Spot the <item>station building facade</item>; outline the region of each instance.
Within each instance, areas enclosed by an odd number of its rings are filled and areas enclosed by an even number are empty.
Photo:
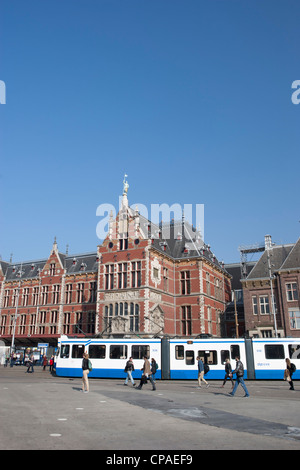
[[[56,240],[47,259],[14,264],[0,261],[0,338],[6,345],[33,346],[43,342],[56,347],[58,337],[62,334],[82,336],[89,335],[122,337],[128,335],[148,335],[193,336],[204,335],[221,336],[222,318],[227,304],[230,300],[230,275],[203,241],[199,232],[183,219],[156,225],[128,206],[127,191],[123,195],[122,205],[116,218],[110,217],[108,234],[95,252],[70,256],[59,251]]]

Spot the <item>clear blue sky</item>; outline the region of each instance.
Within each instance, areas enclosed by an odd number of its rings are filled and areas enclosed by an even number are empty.
[[[96,208],[103,203],[118,205],[124,173],[128,174],[130,203],[140,202],[149,207],[153,203],[205,204],[205,239],[219,259],[228,262],[240,261],[238,247],[263,241],[265,234],[270,234],[276,243],[296,242],[300,233],[299,187],[300,173],[299,154],[300,106],[291,103],[292,81],[300,79],[300,2],[296,0],[209,0],[2,0],[0,10],[0,79],[6,83],[6,105],[0,105],[0,255],[7,261],[12,253],[15,261],[37,259],[48,257],[55,235],[61,252],[69,244],[70,254],[96,250],[98,242]]]

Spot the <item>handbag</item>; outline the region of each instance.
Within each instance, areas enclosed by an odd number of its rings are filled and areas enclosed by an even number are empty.
[[[141,379],[142,383],[143,384],[147,384],[147,376],[146,375],[142,375]]]

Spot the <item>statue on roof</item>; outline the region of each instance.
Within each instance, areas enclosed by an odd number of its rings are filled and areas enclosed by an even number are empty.
[[[123,195],[126,194],[127,194],[129,187],[128,180],[127,182],[126,177],[129,175],[125,174],[124,176],[123,185]]]

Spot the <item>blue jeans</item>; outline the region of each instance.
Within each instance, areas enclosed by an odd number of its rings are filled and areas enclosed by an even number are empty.
[[[128,382],[128,378],[129,380],[130,378],[132,385],[134,385],[134,381],[132,376],[132,372],[128,370],[127,372],[127,376],[125,380],[125,384],[129,383]]]
[[[239,384],[242,386],[245,392],[246,396],[249,396],[249,393],[245,384],[244,381],[243,377],[238,377],[237,375],[235,385],[231,393],[229,393],[233,396],[235,393],[237,389]]]

